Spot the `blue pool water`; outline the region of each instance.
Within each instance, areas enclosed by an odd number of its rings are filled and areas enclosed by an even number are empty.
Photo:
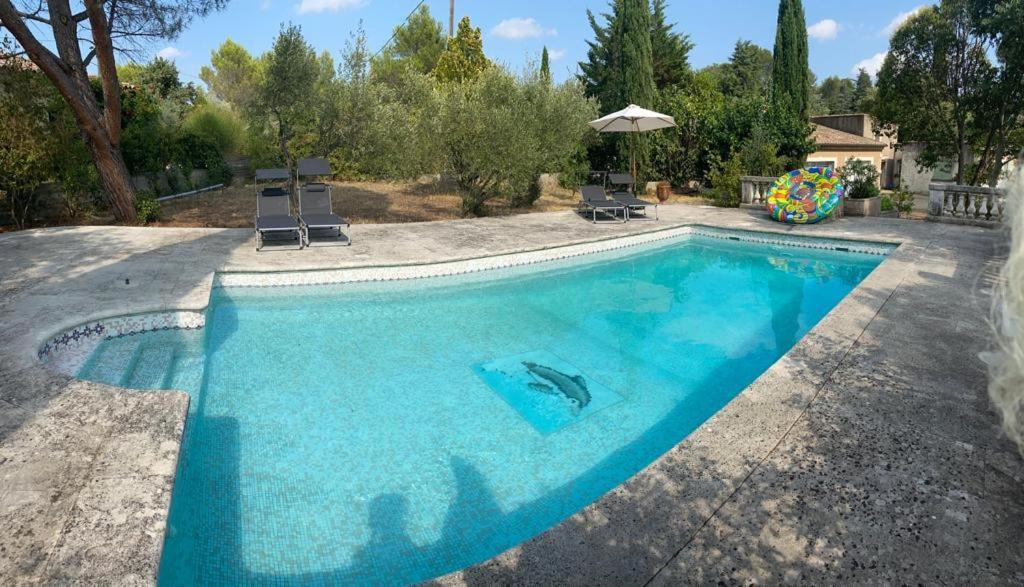
[[[695,236],[627,251],[483,274],[403,282],[299,287],[214,289],[205,330],[148,333],[104,341],[81,370],[80,377],[145,389],[185,389],[192,399],[159,579],[165,585],[228,583],[403,583],[427,579],[486,559],[557,524],[643,468],[715,413],[783,354],[882,260],[882,256],[758,245]]]

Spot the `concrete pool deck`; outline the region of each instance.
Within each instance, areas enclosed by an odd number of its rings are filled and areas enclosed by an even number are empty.
[[[987,319],[1002,233],[988,229],[886,219],[846,219],[812,227],[786,228],[755,212],[675,205],[662,207],[661,222],[593,225],[567,212],[420,224],[355,226],[353,246],[255,253],[250,231],[237,229],[55,228],[0,235],[0,578],[5,584],[28,582],[151,583],[155,578],[188,399],[182,393],[129,391],[68,378],[44,369],[35,354],[47,338],[92,319],[124,314],[205,307],[215,271],[273,271],[439,262],[571,244],[688,224],[904,243],[782,359],[687,439],[630,480],[555,528],[489,561],[437,580],[444,583],[551,583],[600,584],[778,582],[1024,583],[1024,461],[1001,435],[985,392],[985,369],[977,355],[989,342]]]

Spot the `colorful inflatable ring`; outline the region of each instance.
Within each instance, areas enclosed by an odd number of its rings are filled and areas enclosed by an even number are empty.
[[[793,224],[808,224],[820,221],[829,216],[841,202],[844,192],[844,187],[834,169],[827,167],[811,167],[792,171],[778,178],[770,191],[767,201],[767,209],[773,220]]]

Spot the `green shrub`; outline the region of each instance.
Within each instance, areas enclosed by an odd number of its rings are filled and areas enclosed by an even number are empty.
[[[746,175],[775,177],[781,175],[785,169],[785,161],[777,155],[778,147],[771,139],[770,134],[763,124],[758,124],[748,139],[744,141],[738,153],[741,169]]]
[[[160,204],[152,194],[144,192],[139,192],[136,196],[135,204],[138,221],[143,224],[147,224],[158,219],[160,215]]]
[[[846,162],[840,172],[845,189],[845,197],[856,199],[875,197],[880,195],[880,190],[878,186],[879,172],[870,162],[858,159],[850,158]]]
[[[711,194],[716,205],[724,207],[738,207],[741,200],[741,160],[737,157],[733,157],[725,162],[721,162],[715,166],[710,174]]]
[[[913,210],[914,196],[907,188],[906,184],[901,182],[900,186],[890,195],[891,206],[901,215],[907,215]]]
[[[563,189],[578,190],[581,186],[585,185],[588,179],[588,175],[591,170],[587,155],[587,148],[585,142],[581,142],[577,147],[576,152],[568,159],[558,175],[558,180],[559,184]]]
[[[206,103],[193,109],[185,118],[182,126],[185,131],[210,140],[222,153],[229,154],[238,153],[245,142],[245,125],[241,119],[230,107],[215,103]]]
[[[178,136],[174,146],[173,162],[178,164],[186,176],[193,170],[202,169],[207,171],[211,185],[220,183],[229,184],[232,176],[231,170],[217,146],[211,139],[189,132],[183,132]]]

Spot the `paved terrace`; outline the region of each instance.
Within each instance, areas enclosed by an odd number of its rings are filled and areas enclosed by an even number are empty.
[[[256,253],[248,230],[83,227],[47,229],[0,236],[0,583],[39,582],[151,583],[157,568],[188,397],[178,392],[134,392],[71,379],[46,371],[34,356],[45,338],[90,319],[135,312],[204,308],[216,270],[271,271],[449,260],[574,243],[690,223],[862,239],[902,241],[903,245],[777,364],[676,448],[596,503],[542,535],[487,562],[440,579],[444,583],[551,583],[602,584],[775,582],[1024,583],[1024,461],[1000,434],[985,393],[985,371],[976,354],[988,345],[987,318],[1001,233],[985,229],[884,219],[846,219],[817,226],[788,229],[750,211],[667,206],[660,221],[595,226],[567,212],[423,224],[356,226],[353,247]]]

